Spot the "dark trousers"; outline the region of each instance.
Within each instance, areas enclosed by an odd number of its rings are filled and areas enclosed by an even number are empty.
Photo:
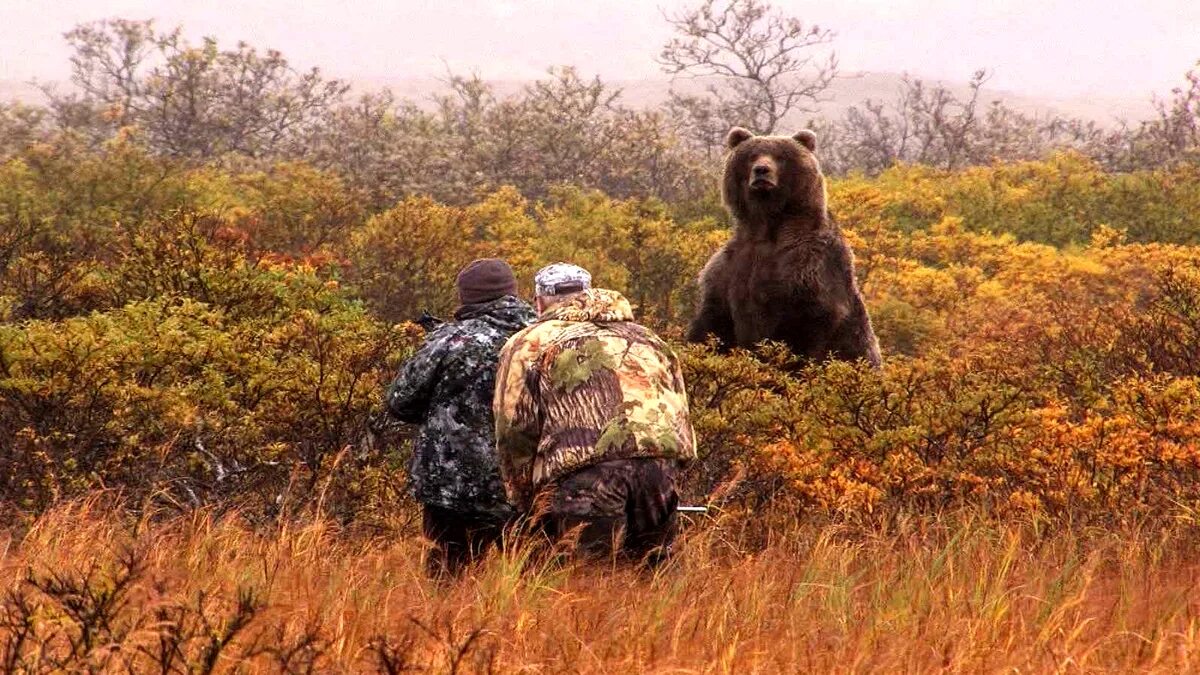
[[[606,461],[580,469],[559,479],[543,490],[539,498],[545,509],[541,518],[542,528],[552,540],[558,541],[569,535],[575,537],[575,553],[591,558],[616,556],[653,565],[665,559],[678,530],[676,481],[680,465],[676,460],[645,458]]]
[[[499,542],[507,522],[505,518],[487,513],[458,511],[430,505],[423,505],[423,535],[434,544],[426,559],[426,571],[430,576],[457,575],[467,566],[482,557],[489,547]]]

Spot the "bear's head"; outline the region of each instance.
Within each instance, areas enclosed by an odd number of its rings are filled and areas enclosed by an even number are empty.
[[[735,127],[726,136],[727,154],[722,186],[722,195],[725,203],[739,222],[750,227],[768,225],[775,228],[783,218],[812,217],[814,228],[824,221],[826,206],[825,181],[815,153],[817,136],[810,130],[803,130],[792,136],[757,136],[743,128]]]

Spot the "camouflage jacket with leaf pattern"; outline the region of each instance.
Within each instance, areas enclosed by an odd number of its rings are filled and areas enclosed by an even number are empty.
[[[604,460],[637,457],[695,459],[696,451],[681,366],[673,350],[650,330],[633,322],[630,304],[620,293],[603,289],[589,289],[546,311],[538,322],[513,336],[501,352],[494,409],[498,454],[509,499],[520,509],[528,508],[535,489],[576,469]]]

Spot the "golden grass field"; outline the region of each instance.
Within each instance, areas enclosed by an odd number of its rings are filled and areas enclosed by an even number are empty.
[[[673,562],[653,574],[621,566],[536,562],[528,546],[512,546],[455,582],[434,582],[422,575],[422,542],[399,523],[394,533],[370,535],[342,530],[323,518],[258,532],[236,516],[202,512],[153,522],[127,520],[107,509],[103,496],[56,508],[21,533],[0,534],[0,587],[4,594],[0,647],[4,672],[573,672],[726,673],[829,672],[1183,672],[1197,669],[1200,618],[1195,522],[1129,524],[1114,528],[1035,520],[1005,520],[968,511],[921,517],[896,516],[869,524],[724,514],[688,524]]]

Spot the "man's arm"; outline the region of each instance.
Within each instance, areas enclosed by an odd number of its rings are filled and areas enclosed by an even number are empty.
[[[522,331],[509,340],[501,351],[498,368],[493,406],[496,428],[497,452],[501,473],[510,502],[519,510],[528,510],[532,499],[533,468],[541,433],[540,415],[535,393],[531,388],[530,370],[539,352],[536,341],[527,340],[527,331]]]
[[[440,372],[448,335],[433,333],[410,359],[403,364],[396,378],[387,391],[385,399],[386,407],[393,416],[404,422],[416,424],[424,422],[427,415],[431,397]]]

